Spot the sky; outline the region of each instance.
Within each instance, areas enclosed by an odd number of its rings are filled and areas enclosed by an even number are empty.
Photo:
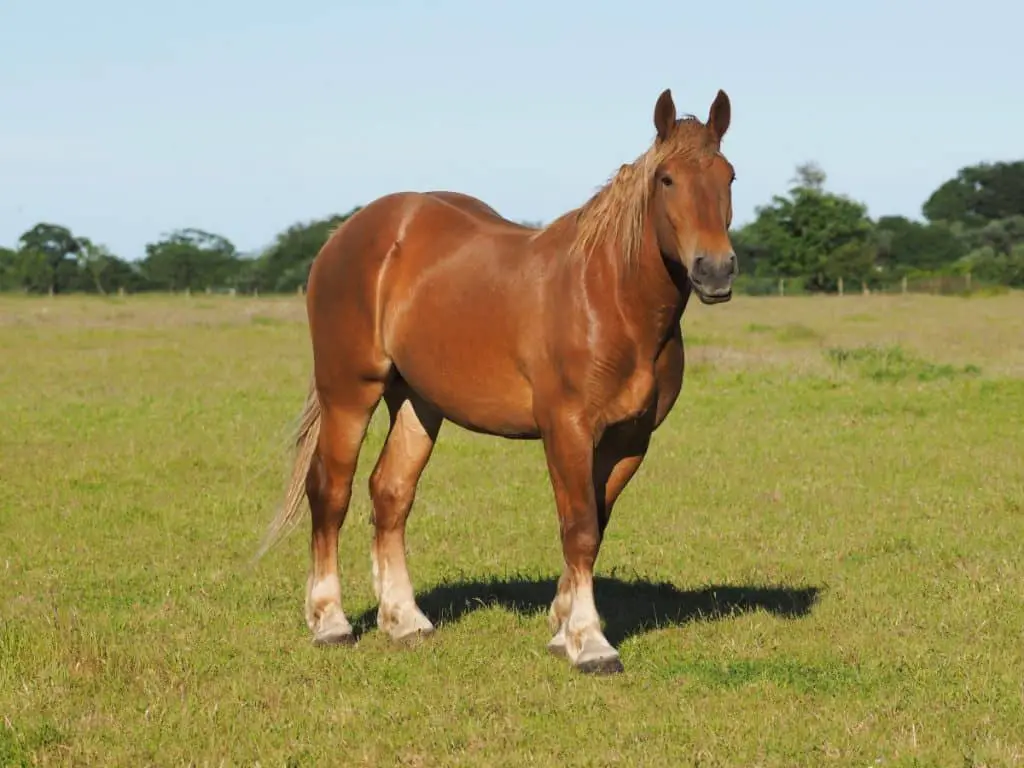
[[[661,90],[671,88],[678,110],[705,117],[719,87],[732,99],[732,123],[722,148],[736,169],[734,228],[752,219],[757,206],[786,191],[797,164],[814,160],[828,173],[827,188],[865,202],[871,215],[900,214],[917,219],[929,193],[968,163],[1024,158],[1023,2],[976,0],[966,4],[945,0],[633,1],[364,0],[178,0],[172,3],[107,0],[0,0],[0,245],[14,246],[20,234],[41,220],[62,224],[129,259],[144,257],[144,245],[179,227],[197,227],[228,236],[242,252],[259,250],[290,224],[344,211],[395,190],[451,189],[476,195],[513,220],[547,221],[585,201],[619,166],[640,154],[654,137],[653,108]]]

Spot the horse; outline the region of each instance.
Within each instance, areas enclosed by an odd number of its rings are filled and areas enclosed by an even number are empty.
[[[692,114],[679,117],[669,88],[654,103],[654,141],[635,161],[623,165],[588,201],[540,228],[514,223],[474,196],[450,191],[394,192],[375,199],[342,223],[318,251],[309,272],[305,299],[314,368],[294,440],[294,461],[281,507],[269,525],[258,558],[298,522],[306,499],[311,513],[310,568],[306,585],[305,614],[315,645],[356,642],[342,605],[337,558],[338,537],[348,510],[360,448],[377,405],[383,401],[391,418],[386,440],[369,477],[374,532],[370,551],[378,628],[400,643],[429,635],[436,629],[417,605],[405,557],[405,530],[419,481],[445,420],[475,433],[509,439],[541,439],[557,511],[564,564],[548,614],[552,634],[548,649],[582,673],[622,673],[621,657],[605,637],[594,597],[594,566],[615,502],[641,465],[654,432],[666,418],[681,391],[685,364],[681,320],[692,291],[708,306],[729,301],[738,266],[729,235],[735,170],[720,149],[732,117],[729,96],[719,89],[704,123]]]

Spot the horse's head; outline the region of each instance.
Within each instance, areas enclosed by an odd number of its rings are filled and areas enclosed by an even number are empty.
[[[721,141],[730,124],[731,106],[727,94],[720,90],[711,106],[707,123],[691,118],[678,119],[670,90],[666,89],[657,100],[654,112],[654,121],[657,132],[655,155],[659,161],[654,169],[652,210],[657,241],[663,257],[681,263],[700,299],[707,305],[727,301],[731,298],[733,280],[738,272],[738,265],[728,232],[732,217],[731,185],[735,178],[734,168],[720,152]]]

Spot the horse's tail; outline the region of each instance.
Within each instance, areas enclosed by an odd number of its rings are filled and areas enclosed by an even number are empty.
[[[270,524],[254,560],[258,560],[272,548],[298,522],[305,495],[306,480],[309,468],[316,454],[321,425],[321,407],[314,380],[311,379],[306,401],[294,434],[294,442],[295,450],[292,469],[287,486],[284,500],[276,515]]]

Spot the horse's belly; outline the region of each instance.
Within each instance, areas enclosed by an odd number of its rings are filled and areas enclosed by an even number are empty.
[[[406,382],[451,421],[473,431],[506,436],[531,436],[538,433],[533,411],[533,393],[523,356],[529,354],[537,334],[534,325],[538,313],[535,270],[530,270],[524,259],[501,259],[493,242],[478,233],[457,239],[458,221],[437,232],[409,234],[405,245],[386,272],[386,286],[381,290],[380,331],[384,350]],[[414,234],[423,239],[411,245]]]
[[[539,435],[533,412],[533,396],[530,384],[507,359],[495,359],[494,355],[477,356],[471,347],[463,348],[453,346],[448,349],[396,356],[394,362],[401,376],[411,388],[440,411],[446,419],[472,431],[508,437],[530,438]]]

